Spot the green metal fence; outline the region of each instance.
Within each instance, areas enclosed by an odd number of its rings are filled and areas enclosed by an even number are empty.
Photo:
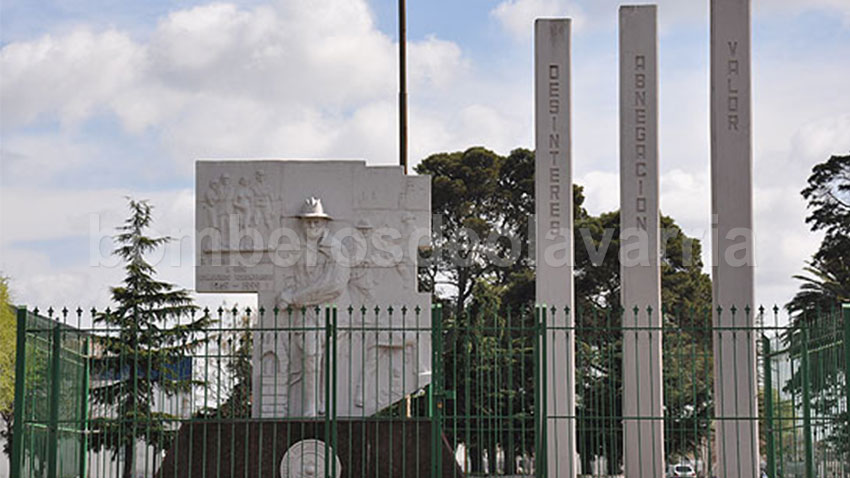
[[[88,338],[86,334],[58,321],[19,308],[18,321],[15,402],[12,460],[12,476],[31,477],[65,477],[86,476],[88,389]]]
[[[215,325],[193,338],[199,344],[189,356],[161,358],[153,351],[128,348],[126,356],[110,356],[102,345],[108,337],[128,337],[114,328],[92,325],[97,311],[48,311],[46,318],[20,308],[19,318],[13,477],[210,477],[309,476],[350,477],[545,476],[546,424],[554,419],[575,423],[579,476],[622,477],[624,448],[645,445],[623,442],[623,334],[661,334],[664,404],[663,415],[626,418],[659,421],[664,429],[663,456],[668,466],[690,466],[699,477],[716,476],[716,423],[714,401],[712,311],[661,311],[662,327],[623,329],[624,310],[576,310],[574,327],[547,327],[547,316],[570,313],[567,308],[502,308],[474,305],[459,312],[438,306],[429,311],[414,307],[316,308],[312,311],[229,309],[197,311],[215,318]],[[758,342],[759,416],[746,419],[759,425],[762,468],[768,477],[850,477],[848,406],[850,402],[850,308],[823,311],[787,326],[778,309],[757,311],[756,326],[727,331]],[[283,392],[287,388],[256,352],[262,339],[274,344],[316,343],[323,372],[312,386],[322,404],[316,417],[287,412]],[[576,413],[553,418],[545,414],[546,371],[564,368],[545,359],[546,348],[572,334],[575,340]],[[431,344],[429,386],[410,387],[409,363],[421,363],[419,344]],[[374,413],[342,414],[338,397],[376,400]],[[192,317],[159,317],[159,328],[179,327]],[[312,324],[293,320],[299,314],[314,314]],[[358,353],[344,344],[365,343]],[[355,363],[370,373],[350,373]],[[132,395],[132,407],[121,400]],[[132,333],[157,333],[146,328]]]
[[[850,476],[850,379],[850,307],[845,306],[843,310],[835,308],[799,318],[800,327],[791,329],[774,328],[762,337],[764,390],[763,397],[765,412],[762,422],[765,428],[764,439],[767,450],[767,473],[771,476],[796,477],[843,477]]]

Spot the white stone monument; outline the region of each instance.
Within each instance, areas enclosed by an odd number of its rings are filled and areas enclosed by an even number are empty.
[[[750,41],[750,0],[712,0],[710,8],[711,128],[711,173],[713,228],[712,246],[713,322],[715,327],[754,327],[756,312],[754,308],[754,266],[752,206],[752,179]],[[716,423],[716,455],[718,459],[717,476],[759,477],[759,454],[757,409],[756,336],[751,330],[720,329],[714,332],[714,388]]]
[[[661,354],[661,313],[659,183],[658,152],[657,29],[655,5],[620,6],[619,64],[620,68],[620,145],[621,304],[624,308],[623,325],[626,329],[623,338],[623,416],[641,419],[624,419],[624,456],[626,477],[662,476],[665,472],[664,457],[663,388]]]
[[[570,25],[570,19],[538,19],[535,23],[535,128],[536,302],[549,308],[547,315],[546,353],[542,359],[546,366],[544,406],[547,448],[546,461],[547,477],[575,477],[577,470],[577,454],[575,428],[575,356],[573,306],[573,278],[574,266],[571,144]]]
[[[233,160],[229,161],[198,161],[196,167],[196,291],[201,292],[256,292],[264,313],[254,326],[253,417],[313,417],[330,413],[342,417],[370,416],[431,382],[430,294],[418,292],[416,267],[417,251],[430,242],[430,177],[403,175],[401,167],[369,167],[362,161]],[[326,326],[331,306],[336,306],[337,333],[335,342],[328,341]],[[335,396],[326,388],[335,375]]]

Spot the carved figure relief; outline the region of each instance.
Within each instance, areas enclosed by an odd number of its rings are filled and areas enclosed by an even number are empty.
[[[301,253],[293,268],[293,273],[286,287],[278,294],[277,305],[282,309],[293,308],[291,327],[304,330],[291,334],[288,369],[289,395],[301,397],[301,410],[292,410],[296,416],[313,417],[324,413],[324,399],[323,358],[325,346],[324,319],[314,306],[333,303],[344,293],[349,281],[349,270],[332,257],[334,247],[329,236],[328,222],[332,219],[325,212],[320,199],[313,197],[306,200],[298,216],[303,235]]]
[[[204,203],[203,203],[209,223],[212,227],[216,228],[218,227],[219,213],[218,209],[220,200],[220,183],[215,181],[209,181],[209,187],[204,197]]]
[[[262,375],[265,377],[273,377],[278,371],[278,363],[276,355],[272,352],[267,352],[263,354],[262,363]]]
[[[364,218],[359,220],[355,226],[350,257],[355,258],[351,267],[349,283],[349,292],[351,303],[354,308],[375,306],[372,290],[375,284],[372,272],[374,261],[372,257],[371,238],[373,227],[370,221]]]
[[[252,217],[252,208],[251,204],[252,198],[252,193],[247,178],[241,177],[239,180],[239,185],[236,192],[233,206],[239,231],[243,231],[248,227],[250,218]]]
[[[273,196],[270,188],[265,182],[265,172],[259,169],[255,174],[255,183],[252,188],[253,198],[253,208],[252,224],[258,227],[262,224],[266,229],[272,229],[272,214]]]
[[[230,246],[230,240],[231,220],[234,212],[233,203],[235,195],[235,191],[230,181],[230,176],[227,174],[222,174],[220,178],[220,188],[219,203],[217,209],[219,217],[218,226],[222,236],[222,246],[226,248]]]
[[[254,417],[308,417],[326,414],[326,381],[330,370],[325,322],[325,305],[337,305],[337,332],[334,345],[336,369],[336,416],[344,417],[369,416],[430,382],[430,312],[414,317],[413,308],[430,311],[430,295],[416,291],[416,256],[410,238],[425,229],[424,241],[429,238],[429,178],[402,175],[382,167],[372,168],[359,161],[237,161],[199,162],[196,198],[197,251],[196,288],[203,292],[256,293],[266,315],[260,317],[254,336],[252,411]],[[242,252],[257,252],[257,262],[239,262]],[[285,229],[286,237],[275,239],[278,227]],[[401,314],[401,305],[407,305],[407,317]],[[424,332],[410,331],[409,327],[420,327]]]
[[[397,310],[392,314],[373,314],[368,312],[364,318],[364,327],[367,332],[364,339],[365,366],[357,383],[355,395],[355,405],[361,408],[373,407],[378,409],[383,405],[390,404],[404,397],[405,382],[405,372],[410,372],[410,364],[405,371],[405,363],[416,363],[411,360],[415,353],[415,332],[405,331],[404,316]]]
[[[230,174],[224,173],[218,179],[209,181],[207,190],[204,194],[202,206],[206,212],[206,218],[209,226],[220,231],[222,238],[222,247],[227,248],[241,246],[232,242],[230,236],[235,233],[244,231],[249,227],[262,227],[268,232],[275,226],[273,210],[275,196],[269,186],[265,181],[265,173],[262,169],[254,173],[254,183],[247,177],[240,177],[236,186],[232,186]]]

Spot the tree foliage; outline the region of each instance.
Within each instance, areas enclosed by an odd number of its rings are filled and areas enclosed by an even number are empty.
[[[211,340],[214,344],[216,351],[211,351],[207,359],[214,365],[210,368],[216,371],[213,377],[217,383],[213,392],[217,395],[215,406],[202,407],[194,414],[198,418],[233,419],[245,419],[251,417],[251,408],[253,335],[250,329],[251,319],[251,312],[248,308],[242,314],[235,305],[229,312],[232,321],[227,330],[219,330]],[[217,311],[219,324],[224,323],[223,316],[229,311],[220,306]],[[207,396],[204,401],[208,403],[213,399]],[[208,383],[205,391],[209,392],[211,388]],[[217,359],[211,356],[218,355]]]
[[[814,166],[806,187],[800,192],[807,203],[809,214],[805,219],[812,231],[823,231],[824,237],[818,249],[799,275],[793,277],[801,282],[799,290],[786,307],[791,314],[793,328],[784,338],[793,359],[801,361],[803,341],[807,341],[809,350],[809,387],[813,397],[811,404],[814,413],[820,416],[834,417],[836,425],[824,439],[824,444],[844,454],[850,453],[846,439],[850,432],[850,424],[846,419],[847,414],[841,410],[844,385],[850,378],[845,376],[839,304],[850,302],[850,155],[830,157],[827,161]],[[804,385],[802,367],[798,367],[783,386],[786,392],[800,394]]]
[[[96,314],[94,324],[110,329],[109,333],[97,335],[95,342],[96,359],[93,366],[94,376],[100,379],[91,390],[91,400],[106,412],[91,419],[91,444],[94,449],[104,448],[111,451],[113,458],[123,460],[122,477],[130,478],[134,472],[136,443],[144,442],[158,451],[166,449],[175,433],[178,417],[156,409],[155,401],[182,392],[189,393],[198,383],[181,376],[180,367],[183,360],[204,344],[202,331],[214,323],[210,315],[197,316],[197,308],[188,292],[169,283],[157,280],[155,268],[144,257],[168,242],[169,237],[151,237],[146,234],[152,222],[152,207],[145,201],[129,200],[130,216],[118,230],[115,253],[124,261],[125,276],[122,284],[110,290],[115,307]]]
[[[815,165],[808,179],[807,187],[800,192],[808,204],[809,214],[805,219],[812,231],[823,231],[825,235],[817,251],[804,269],[804,274],[793,276],[802,282],[800,289],[793,299],[786,306],[795,318],[797,324],[804,317],[813,317],[820,311],[826,311],[839,302],[850,302],[850,155],[844,156],[833,156],[823,163]]]
[[[15,368],[16,352],[16,318],[14,310],[11,304],[7,279],[0,276],[0,418],[2,422],[0,426],[0,436],[4,441],[3,451],[10,457],[12,437],[12,425],[14,406]]]
[[[433,252],[423,281],[435,285],[436,299],[449,306],[442,319],[446,333],[443,362],[447,387],[455,387],[456,398],[447,405],[454,427],[461,432],[454,437],[467,448],[474,473],[482,471],[482,456],[495,456],[496,447],[512,450],[516,456],[533,453],[533,428],[526,423],[534,408],[535,317],[534,312],[535,276],[528,247],[531,219],[534,213],[534,153],[526,149],[515,149],[506,158],[479,146],[460,152],[434,154],[421,162],[416,172],[432,175],[432,211],[442,219],[433,223]],[[615,211],[594,216],[586,210],[582,186],[573,185],[575,260],[576,351],[579,380],[579,415],[601,419],[580,421],[577,433],[586,467],[595,456],[605,456],[610,464],[621,462],[622,427],[615,417],[621,416],[622,386],[622,345],[620,327],[619,213]],[[663,216],[660,221],[666,237],[662,259],[662,298],[665,309],[664,324],[672,328],[671,337],[665,336],[665,374],[696,367],[697,373],[668,403],[681,419],[670,426],[689,430],[670,453],[681,452],[707,436],[711,410],[710,349],[710,334],[699,330],[710,324],[711,284],[703,270],[700,241],[685,236],[672,218]],[[508,417],[498,430],[488,417]],[[515,472],[513,460],[507,459],[505,473]],[[508,238],[484,240],[497,234],[518,239],[512,243]]]

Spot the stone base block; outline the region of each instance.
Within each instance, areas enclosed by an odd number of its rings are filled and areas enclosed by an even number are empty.
[[[181,427],[157,474],[157,478],[277,478],[281,477],[281,463],[288,450],[299,441],[312,439],[332,443],[326,434],[326,421],[295,421],[291,420],[265,421],[246,420],[241,422],[219,421],[202,421],[187,423]],[[432,422],[427,419],[395,420],[341,420],[336,423],[337,438],[333,450],[342,468],[340,478],[388,478],[415,477],[430,478],[437,463],[432,456]],[[439,456],[442,478],[463,476],[446,439],[441,437]]]

